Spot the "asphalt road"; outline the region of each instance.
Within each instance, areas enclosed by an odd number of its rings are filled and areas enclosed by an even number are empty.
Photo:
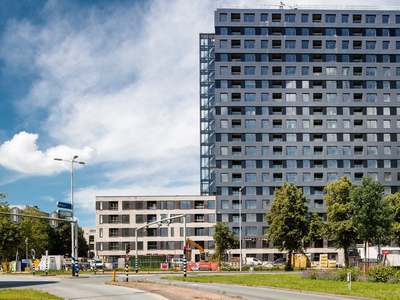
[[[18,275],[0,275],[0,289],[11,288],[35,289],[51,293],[51,294],[70,300],[86,299],[107,300],[130,300],[134,299],[147,300],[165,300],[167,299],[158,295],[142,291],[135,289],[103,284],[103,282],[111,280],[111,275],[106,276],[96,276],[92,277],[82,276],[78,278],[73,278],[70,276],[60,278],[56,277],[48,276]]]
[[[107,274],[101,275],[84,275],[74,279],[70,276],[60,277],[44,276],[22,275],[0,275],[0,289],[11,288],[30,288],[45,291],[68,300],[90,299],[103,300],[130,300],[134,299],[147,300],[165,300],[166,298],[157,295],[134,289],[104,284],[102,283],[111,281],[111,274]],[[150,274],[139,274],[130,274],[129,280],[145,280],[183,286],[197,289],[210,291],[234,296],[239,299],[250,300],[286,300],[290,299],[303,300],[329,300],[356,299],[351,297],[342,297],[335,295],[330,295],[304,292],[283,290],[260,287],[252,287],[235,285],[217,284],[216,283],[206,284],[190,282],[172,281],[161,280],[161,277],[166,275]],[[117,275],[117,281],[124,281],[125,275],[121,273]]]

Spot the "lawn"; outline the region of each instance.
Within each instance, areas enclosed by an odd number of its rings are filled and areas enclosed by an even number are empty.
[[[242,274],[234,276],[221,274],[210,276],[190,276],[190,272],[187,277],[166,277],[162,279],[196,282],[211,283],[221,283],[243,285],[243,281],[248,286],[260,286],[280,288],[333,294],[349,296],[353,296],[389,300],[396,300],[400,299],[400,284],[381,283],[361,282],[352,282],[350,291],[348,288],[348,282],[316,280],[300,278],[300,274],[290,274],[286,273],[282,274],[271,273],[259,274]]]
[[[0,290],[0,299],[9,300],[61,300],[64,299],[50,294],[46,292],[42,292],[31,289],[6,289],[4,290]]]

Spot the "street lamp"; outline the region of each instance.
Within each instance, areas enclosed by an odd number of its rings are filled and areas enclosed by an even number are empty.
[[[75,222],[72,222],[71,223],[71,258],[72,276],[78,276],[78,274],[75,274],[75,264],[74,262],[74,267],[72,267],[72,262],[76,260],[77,262],[78,258],[78,224],[76,219]],[[69,160],[67,160],[59,158],[54,158],[54,160],[59,161],[63,161],[71,163],[71,167],[70,171],[71,175],[71,217],[72,221],[74,220],[74,163],[81,164],[86,164],[83,162],[75,160],[79,157],[76,155]]]
[[[240,255],[240,272],[242,272],[242,215],[241,211],[242,205],[242,189],[244,188],[243,186],[239,188],[239,237]]]

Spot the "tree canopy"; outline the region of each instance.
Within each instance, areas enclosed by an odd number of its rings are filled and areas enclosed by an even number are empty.
[[[344,252],[345,267],[349,267],[349,249],[354,243],[357,237],[357,233],[352,220],[354,213],[354,206],[352,205],[351,192],[355,185],[346,177],[342,177],[340,180],[332,182],[324,188],[324,198],[326,206],[327,217],[326,226],[326,232],[328,237],[334,240],[334,243],[337,248],[342,248]]]
[[[400,193],[396,191],[396,193],[388,195],[384,200],[387,204],[389,207],[390,214],[391,216],[391,220],[393,221],[392,226],[392,231],[397,245],[400,246]]]
[[[308,234],[308,219],[307,221],[308,207],[305,205],[307,200],[301,189],[296,188],[293,183],[284,182],[281,188],[275,189],[275,195],[273,203],[272,202],[270,213],[267,213],[266,218],[269,226],[267,230],[268,238],[273,242],[275,247],[280,251],[284,250],[288,250],[288,258],[285,267],[285,271],[293,270],[292,261],[292,254],[295,252],[303,253],[303,240]]]
[[[215,229],[213,236],[213,238],[215,245],[215,251],[214,256],[217,260],[219,264],[223,256],[226,252],[227,250],[237,248],[239,245],[239,241],[236,236],[234,232],[231,232],[231,231],[227,225],[227,222],[218,222],[213,226]]]
[[[371,242],[375,245],[388,244],[392,239],[392,216],[387,202],[381,200],[384,190],[384,186],[379,182],[375,182],[371,177],[363,177],[361,181],[361,185],[352,189],[351,194],[353,209],[356,212],[353,216],[353,221],[358,237],[366,243]]]
[[[35,249],[36,257],[39,258],[48,250],[51,255],[63,255],[70,254],[71,250],[71,227],[70,222],[62,222],[58,228],[54,229],[50,227],[49,221],[45,219],[28,217],[29,216],[47,216],[36,207],[28,207],[21,213],[28,216],[22,218],[20,224],[16,225],[11,222],[10,215],[0,214],[0,261],[14,261],[17,257],[24,258],[28,255],[31,259],[31,249]],[[84,257],[88,255],[89,248],[83,234],[83,230],[78,227],[78,246],[79,256]],[[10,212],[10,208],[7,202],[5,202],[6,195],[0,192],[0,212]]]

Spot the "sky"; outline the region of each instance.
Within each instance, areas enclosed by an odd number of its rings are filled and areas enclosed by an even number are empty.
[[[75,154],[84,165],[74,163],[74,211],[80,226],[95,226],[95,196],[175,195],[200,195],[199,98],[199,32],[213,33],[214,10],[221,4],[242,5],[270,4],[278,6],[280,1],[270,1],[154,0],[47,0],[22,0],[18,1],[0,0],[0,193],[7,194],[6,201],[10,207],[17,205],[34,205],[48,213],[55,211],[57,201],[70,203],[71,162],[53,160],[59,158],[69,161]],[[314,0],[293,2],[283,1],[287,7],[294,5],[325,5],[326,1]],[[352,6],[376,6],[376,0],[356,0],[351,2]],[[395,6],[397,1],[379,1],[380,6]],[[349,5],[349,1],[337,0],[334,5]]]

